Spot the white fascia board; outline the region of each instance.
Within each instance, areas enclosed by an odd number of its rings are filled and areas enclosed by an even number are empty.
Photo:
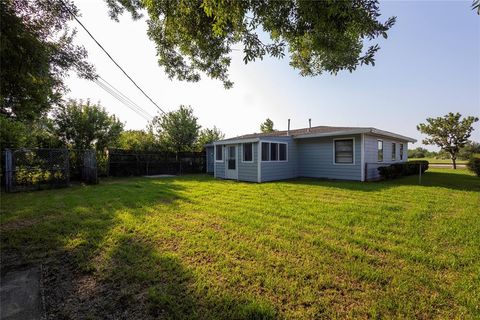
[[[417,140],[413,138],[390,132],[373,128],[371,130],[372,135],[373,134],[389,137],[405,141],[414,143],[418,141]]]
[[[259,140],[259,138],[249,138],[247,139],[243,139],[227,140],[223,140],[217,141],[212,144],[216,145],[225,145],[234,144],[249,143],[258,142]]]
[[[292,137],[295,139],[309,138],[322,137],[326,137],[335,136],[346,135],[359,134],[366,133],[370,132],[370,129],[359,129],[357,130],[351,130],[337,131],[325,133],[311,133],[299,135]]]

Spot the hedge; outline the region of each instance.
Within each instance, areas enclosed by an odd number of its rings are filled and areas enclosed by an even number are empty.
[[[468,169],[475,173],[476,175],[480,177],[480,157],[472,157],[467,164]]]
[[[419,166],[421,166],[421,170],[422,174],[427,170],[429,166],[429,162],[425,160],[419,160],[415,161],[411,161],[402,163],[395,163],[391,165],[387,166],[378,167],[378,170],[381,177],[385,179],[392,179],[403,176],[414,175],[419,173]]]

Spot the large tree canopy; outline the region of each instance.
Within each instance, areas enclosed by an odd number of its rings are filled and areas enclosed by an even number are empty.
[[[247,0],[242,1],[189,0],[105,0],[110,8],[110,16],[115,19],[126,10],[135,18],[139,18],[144,8],[148,14],[148,35],[156,44],[159,63],[170,77],[190,81],[198,81],[202,71],[212,78],[221,80],[226,88],[233,86],[227,75],[231,60],[230,54],[232,50],[243,50],[244,62],[247,63],[268,55],[279,58],[284,56],[285,50],[289,51],[291,66],[299,70],[302,76],[314,76],[326,72],[334,74],[341,70],[353,71],[361,64],[374,64],[374,56],[379,48],[377,44],[369,44],[368,48],[364,49],[365,40],[373,40],[380,36],[387,37],[387,32],[395,22],[395,17],[390,17],[383,22],[379,21],[380,13],[378,0],[308,1]]]
[[[32,1],[26,0],[1,0],[0,5],[0,59],[2,65],[0,69],[0,113],[12,118],[22,121],[29,121],[37,119],[43,115],[53,106],[61,101],[62,93],[66,90],[63,80],[69,70],[75,70],[79,76],[87,78],[94,78],[95,74],[92,66],[86,62],[87,53],[83,47],[74,45],[73,40],[76,30],[71,30],[66,26],[71,17],[67,9],[77,13],[77,8],[66,0],[64,5],[61,1],[41,0]]]
[[[453,113],[451,112],[443,117],[431,118],[426,118],[426,123],[422,123],[417,126],[417,130],[429,136],[421,141],[425,144],[435,145],[439,147],[450,155],[454,169],[456,169],[456,160],[459,152],[462,147],[466,146],[473,130],[473,123],[479,120],[477,117],[472,116],[464,117],[461,121],[461,113]]]

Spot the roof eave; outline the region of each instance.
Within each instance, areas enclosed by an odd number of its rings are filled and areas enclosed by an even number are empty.
[[[218,145],[233,144],[244,143],[257,142],[261,139],[257,138],[240,138],[238,139],[231,139],[221,140],[213,142],[213,145]]]
[[[312,138],[319,137],[326,137],[333,136],[346,135],[357,134],[366,133],[370,132],[370,129],[359,129],[355,130],[346,130],[330,132],[318,133],[310,133],[293,136],[294,139]]]

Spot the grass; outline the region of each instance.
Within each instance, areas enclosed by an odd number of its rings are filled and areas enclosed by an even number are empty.
[[[70,188],[18,194],[1,194],[1,230],[2,264],[15,263],[45,263],[48,277],[62,277],[49,292],[64,292],[48,311],[66,318],[104,318],[107,313],[117,317],[181,319],[235,319],[430,318],[480,318],[480,180],[464,170],[431,169],[423,176],[423,185],[418,185],[417,177],[408,177],[392,181],[370,183],[311,180],[300,180],[258,184],[218,180],[204,175],[162,179],[133,178],[104,180],[98,186],[75,186]],[[74,269],[62,269],[62,258],[68,256]],[[62,290],[67,280],[71,282],[71,288]],[[97,301],[87,308],[87,301]]]
[[[429,163],[434,164],[450,164],[451,166],[452,162],[451,159],[446,159],[428,158],[411,158],[407,159],[410,161],[419,160],[427,160]],[[459,164],[465,164],[469,161],[467,160],[457,160],[456,163]]]

